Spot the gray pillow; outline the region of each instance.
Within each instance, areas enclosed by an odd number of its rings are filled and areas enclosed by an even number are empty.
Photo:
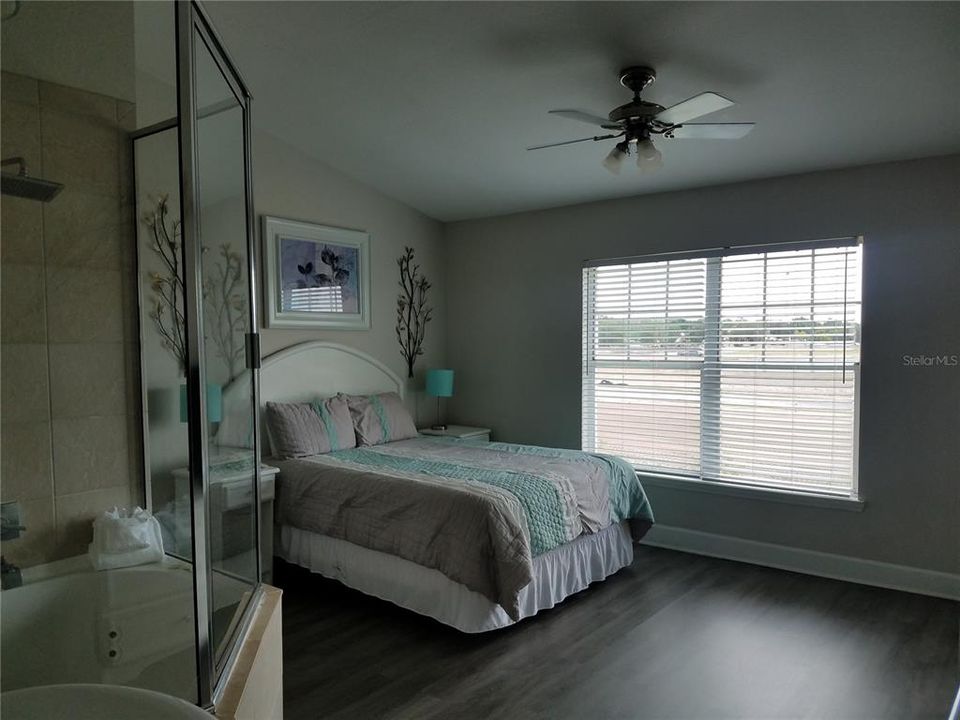
[[[349,407],[358,446],[367,446],[416,437],[418,433],[414,422],[397,393],[390,392],[366,396],[344,395]]]
[[[350,411],[346,399],[339,395],[314,402],[313,407],[323,423],[328,446],[333,450],[351,449],[357,446],[357,441]]]
[[[326,453],[335,450],[356,447],[356,439],[350,414],[346,401],[338,396],[316,402],[288,403],[266,402],[267,424],[273,456],[279,458],[293,458]]]

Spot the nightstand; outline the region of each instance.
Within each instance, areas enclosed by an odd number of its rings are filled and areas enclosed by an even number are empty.
[[[446,437],[475,442],[490,442],[491,429],[487,428],[455,425],[448,425],[445,430],[435,430],[431,428],[424,428],[418,430],[422,435]]]
[[[240,513],[248,512],[252,504],[253,490],[250,474],[253,468],[231,471],[226,468],[211,468],[209,489],[210,533],[211,557],[219,569],[230,570],[232,565],[238,565],[234,570],[242,574],[250,562],[243,552],[232,564],[230,556],[224,557],[225,548],[229,548],[227,536],[231,520],[243,522],[239,517]],[[260,476],[261,481],[260,538],[261,542],[262,580],[270,583],[272,576],[273,550],[273,505],[276,477],[279,471],[276,467],[261,464]],[[172,471],[178,488],[188,493],[189,474],[185,467]]]

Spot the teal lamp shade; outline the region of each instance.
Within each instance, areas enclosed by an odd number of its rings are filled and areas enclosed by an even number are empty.
[[[453,397],[454,373],[453,369],[429,369],[426,374],[426,394],[435,397]]]
[[[207,420],[211,423],[216,423],[221,421],[222,417],[222,390],[221,386],[214,384],[206,384],[206,398]],[[180,423],[188,423],[187,396],[187,386],[184,384],[180,386]]]

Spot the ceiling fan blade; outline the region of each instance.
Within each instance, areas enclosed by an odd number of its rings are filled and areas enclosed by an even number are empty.
[[[569,119],[575,120],[593,125],[597,125],[607,128],[613,128],[620,127],[616,124],[611,122],[608,118],[577,110],[569,109],[548,110],[548,113]]]
[[[699,124],[695,123],[681,125],[667,132],[665,136],[669,138],[686,139],[738,139],[743,137],[753,129],[755,123],[739,123]]]
[[[589,141],[596,141],[620,137],[622,134],[613,134],[601,136],[596,136],[560,142],[531,147],[527,147],[527,151],[574,144]]]
[[[658,114],[655,119],[661,123],[677,125],[704,115],[732,106],[734,102],[718,94],[711,92],[704,92],[670,107]]]

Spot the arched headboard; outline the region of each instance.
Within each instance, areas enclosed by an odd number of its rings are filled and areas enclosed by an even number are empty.
[[[386,365],[359,350],[335,343],[320,341],[310,341],[279,350],[263,359],[260,374],[260,390],[261,406],[268,401],[281,402],[301,401],[334,395],[339,392],[351,394],[371,394],[379,392],[396,392],[404,399],[406,385]]]
[[[303,402],[331,396],[341,392],[349,394],[370,394],[382,392],[397,392],[403,400],[405,396],[405,383],[383,363],[361,351],[336,343],[321,341],[309,341],[282,349],[264,358],[261,364],[260,376],[261,434],[263,456],[269,454],[269,443],[264,424],[266,402]],[[223,420],[216,439],[220,445],[247,446],[251,436],[249,420],[250,373],[243,373],[223,389]]]

